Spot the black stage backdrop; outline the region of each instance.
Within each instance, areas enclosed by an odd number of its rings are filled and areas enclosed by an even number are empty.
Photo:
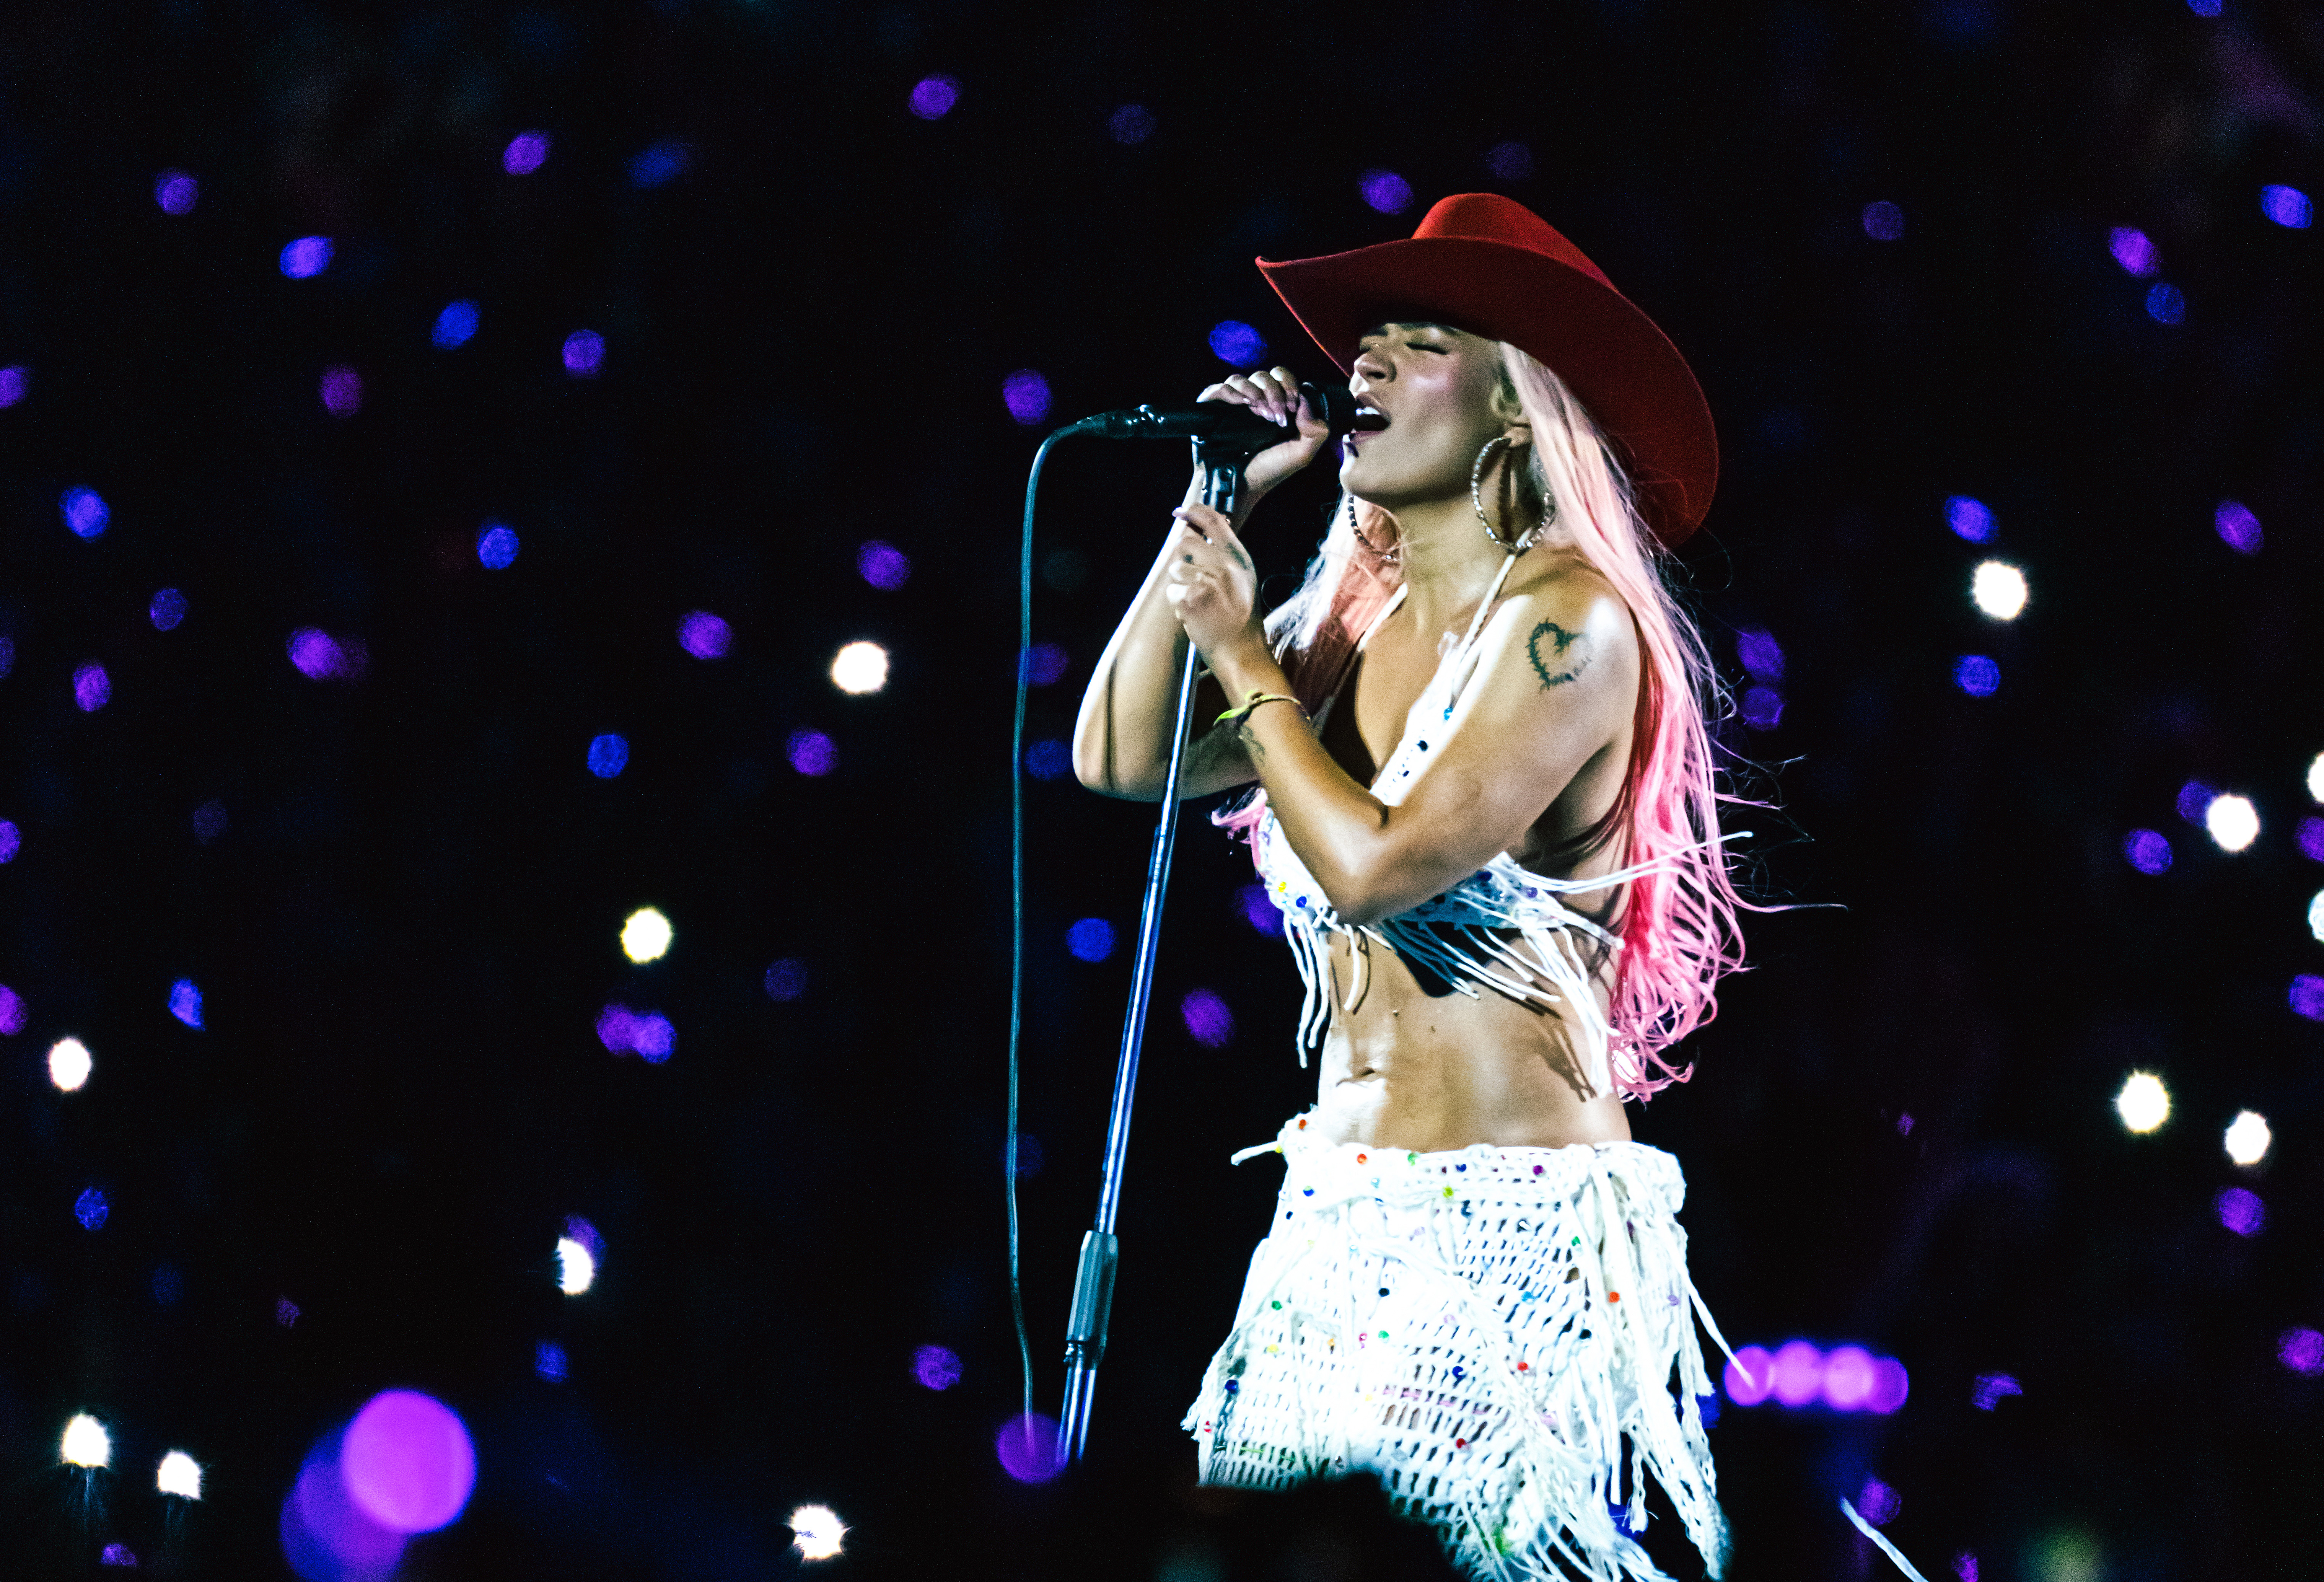
[[[1726,476],[1684,576],[1739,711],[1727,722],[1756,896],[1811,908],[1759,918],[1692,1080],[1634,1115],[1688,1170],[1694,1275],[1735,1345],[1857,1344],[1904,1364],[1911,1394],[1892,1414],[1721,1402],[1715,1435],[1739,1580],[1895,1574],[1836,1509],[1854,1499],[1929,1576],[2052,1582],[2293,1576],[2315,1554],[2324,1382],[2316,1127],[2324,1123],[2324,960],[2308,911],[2324,869],[2308,765],[2324,745],[2317,259],[2324,29],[2292,0],[1940,0],[1874,7],[1645,0],[1395,7],[637,0],[569,5],[21,1],[0,22],[0,1533],[14,1575],[287,1576],[277,1519],[308,1452],[382,1389],[424,1390],[466,1421],[479,1472],[465,1516],[405,1551],[409,1577],[754,1577],[790,1572],[1222,1577],[1176,1422],[1227,1321],[1277,1171],[1225,1163],[1312,1096],[1291,1050],[1292,965],[1245,917],[1246,859],[1188,815],[1128,1179],[1120,1297],[1087,1476],[1020,1486],[992,1449],[1018,1395],[1001,1209],[1015,523],[1038,420],[1192,394],[1226,369],[1213,338],[1328,371],[1250,265],[1399,236],[1447,192],[1506,191],[1566,229],[1692,357],[1722,427]],[[1091,1209],[1149,813],[1084,793],[1036,746],[1028,910],[1024,1277],[1043,1411],[1054,1414],[1072,1253]],[[1054,744],[1182,485],[1177,450],[1090,445],[1057,452],[1041,526],[1031,740]],[[1268,503],[1250,542],[1286,589],[1329,505],[1320,477]],[[801,1561],[786,1522],[817,1502],[853,1526],[839,1559]],[[2031,599],[2006,623],[1969,601],[1984,559],[2021,568]],[[2127,1132],[2114,1100],[2142,1069],[2172,1096],[2159,1131]],[[848,696],[827,671],[858,640],[891,655],[884,690]],[[2205,830],[2212,792],[2248,798],[2258,835],[2232,855]],[[658,963],[624,959],[622,920],[651,905],[676,930]],[[108,1470],[59,1460],[75,1413],[110,1430]],[[2232,1163],[2222,1133],[2250,1109],[2276,1139],[2258,1165]],[[168,1449],[204,1467],[198,1503],[154,1490]],[[598,1250],[594,1289],[559,1292],[565,1235]],[[77,1093],[51,1080],[64,1038],[95,1061]],[[1103,960],[1068,948],[1081,919],[1115,930]]]

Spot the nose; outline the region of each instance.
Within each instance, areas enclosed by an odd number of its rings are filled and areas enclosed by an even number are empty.
[[[1391,377],[1391,371],[1374,347],[1361,348],[1351,365],[1351,391],[1360,395],[1364,393],[1359,384],[1362,382],[1382,382]]]

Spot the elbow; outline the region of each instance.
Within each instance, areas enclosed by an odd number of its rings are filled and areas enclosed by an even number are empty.
[[[1318,881],[1335,915],[1349,926],[1360,927],[1374,924],[1401,910],[1406,903],[1374,875],[1352,871]]]
[[[1120,767],[1102,747],[1078,735],[1074,745],[1072,762],[1075,780],[1085,789],[1104,796],[1123,800],[1145,801],[1157,800],[1161,791],[1159,777],[1154,777],[1150,790],[1143,778],[1123,773]]]

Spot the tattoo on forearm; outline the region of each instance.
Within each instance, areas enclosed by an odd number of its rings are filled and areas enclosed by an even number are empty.
[[[1577,680],[1585,671],[1591,661],[1591,644],[1585,634],[1569,632],[1553,622],[1544,621],[1536,625],[1528,638],[1527,650],[1530,662],[1546,689]],[[1550,645],[1548,655],[1544,652],[1545,637]]]

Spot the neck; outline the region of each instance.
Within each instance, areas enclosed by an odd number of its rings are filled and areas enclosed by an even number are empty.
[[[1389,513],[1396,527],[1406,588],[1406,607],[1424,634],[1462,631],[1508,559],[1508,550],[1488,538],[1465,492],[1458,499],[1412,504]]]

